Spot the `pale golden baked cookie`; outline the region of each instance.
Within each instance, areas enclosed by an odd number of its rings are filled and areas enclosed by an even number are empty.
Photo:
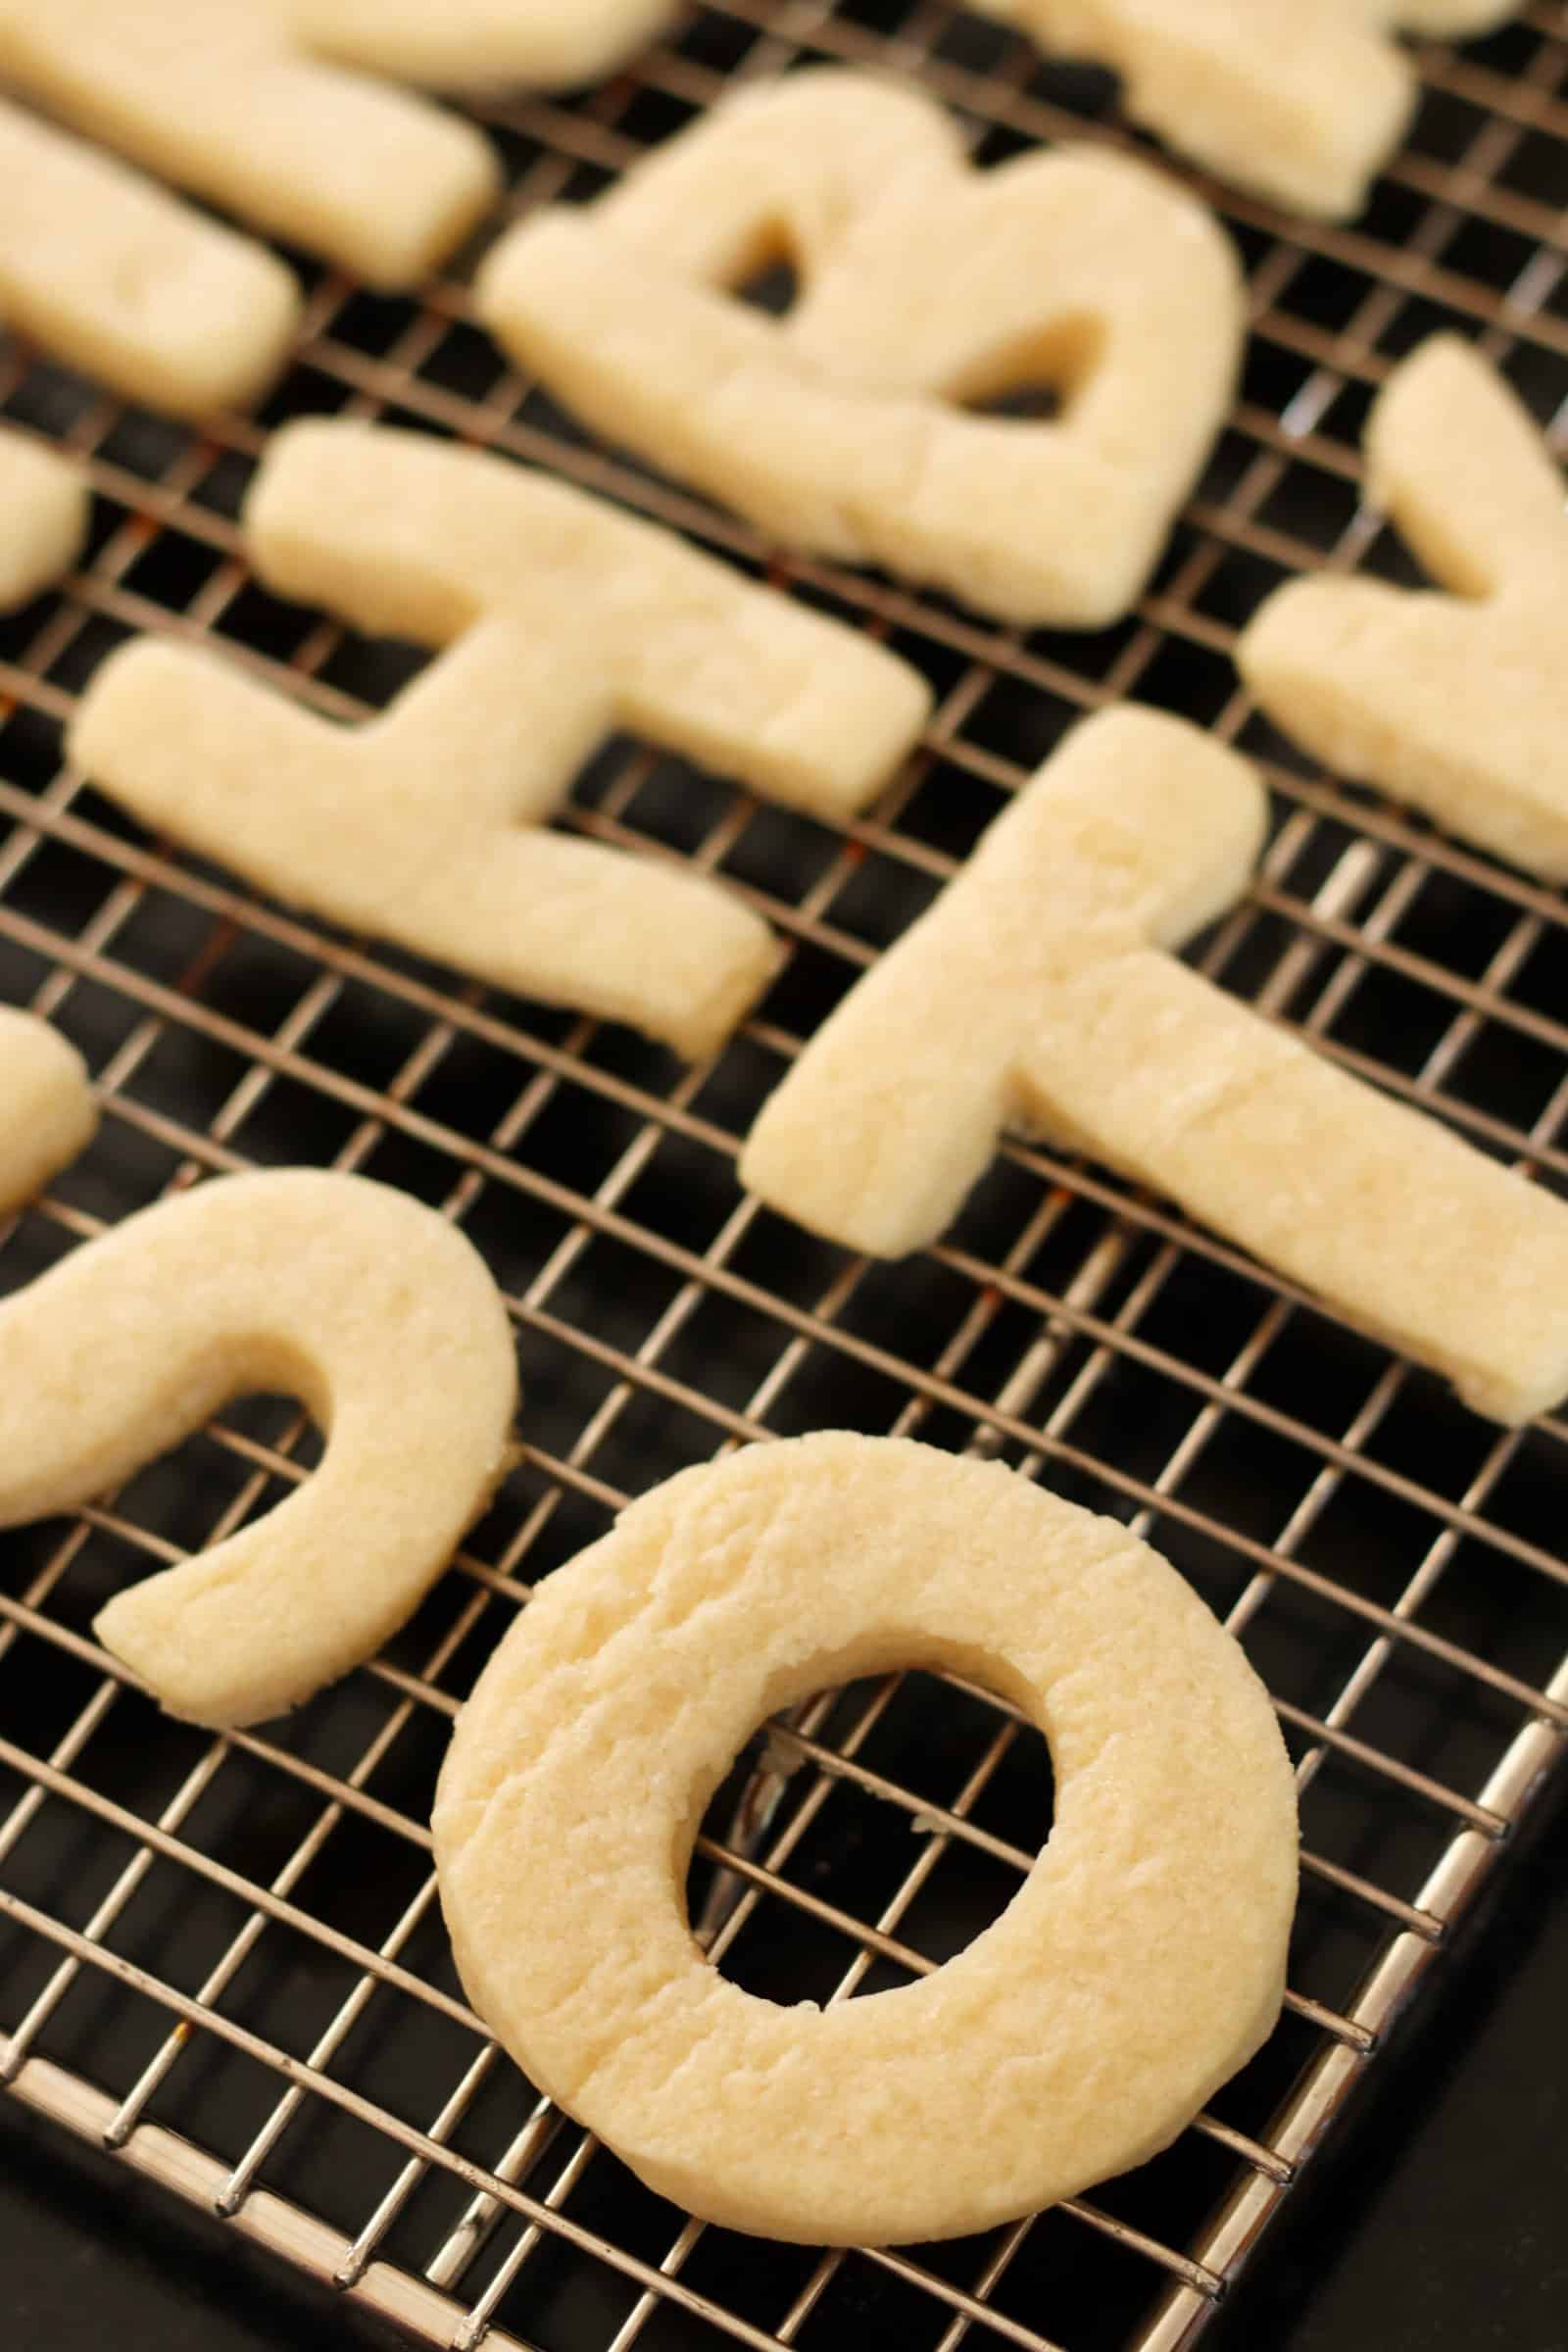
[[[104,1645],[137,1671],[171,1714],[218,1728],[239,1727],[292,1707],[373,1653],[415,1608],[504,1473],[516,1396],[515,1360],[505,1305],[480,1256],[454,1227],[404,1194],[354,1176],[296,1170],[220,1178],[146,1210],[75,1252],[0,1308],[0,1526],[72,1508],[128,1476],[243,1392],[278,1390],[297,1396],[329,1436],[321,1466],[272,1512],[213,1547],[120,1592],[94,1624]]]
[[[85,1065],[76,1051],[41,1018],[7,1007],[0,1007],[0,1215],[23,1204],[86,1147],[97,1127],[97,1112]]]
[[[670,24],[677,13],[675,0],[286,0],[292,20],[317,53],[432,86],[462,89],[507,84],[564,89],[596,80],[626,62]]]
[[[0,100],[0,181],[7,191],[0,217],[0,318],[63,361],[97,377],[123,397],[186,416],[248,404],[267,387],[281,366],[297,326],[301,298],[293,274],[259,243],[208,220],[131,169]]]
[[[1489,30],[1517,13],[1521,0],[972,0],[977,11],[1016,26],[1051,51],[1105,63],[1123,76],[1125,110],[1178,151],[1228,179],[1303,214],[1340,218],[1356,215],[1365,205],[1370,180],[1400,140],[1419,88],[1413,64],[1396,33],[1462,36]]]
[[[767,925],[720,883],[673,864],[542,830],[588,754],[614,726],[630,727],[818,815],[844,815],[875,792],[916,738],[930,704],[923,680],[891,655],[589,496],[509,463],[383,428],[307,422],[273,437],[247,509],[246,529],[262,577],[286,596],[320,601],[359,625],[451,647],[381,717],[354,730],[324,722],[209,655],[145,638],[112,656],[82,698],[70,734],[72,757],[126,807],[286,900],[530,996],[632,1023],[694,1057],[714,1050],[770,979],[777,956]]]
[[[659,149],[590,207],[535,213],[500,241],[477,279],[479,313],[504,346],[595,427],[736,508],[786,544],[947,588],[980,611],[1022,621],[1095,627],[1120,616],[1141,589],[1231,401],[1245,323],[1235,252],[1211,216],[1157,173],[1102,152],[1066,149],[973,172],[956,125],[925,96],[870,75],[815,70],[744,91]],[[782,320],[729,298],[731,290],[779,258],[796,267],[801,297]],[[1061,413],[1047,422],[964,412],[998,395],[1044,381],[1060,393]]]
[[[1165,953],[1241,895],[1263,832],[1264,798],[1251,766],[1184,721],[1125,707],[1083,722],[1006,809],[937,903],[864,976],[806,1048],[760,1116],[740,1159],[741,1178],[754,1193],[818,1233],[874,1255],[897,1256],[936,1241],[991,1159],[1004,1127],[1029,1128],[1150,1185],[1396,1348],[1445,1372],[1473,1410],[1511,1424],[1550,1407],[1568,1392],[1568,1205],[1342,1070]]]
[[[85,540],[91,505],[85,480],[76,466],[43,443],[10,427],[0,426],[0,612],[16,611],[60,579],[74,564]]]
[[[500,173],[486,140],[470,126],[416,98],[311,57],[282,0],[73,0],[41,7],[35,0],[0,0],[0,75],[70,123],[267,231],[291,239],[379,285],[415,283],[477,222],[499,194]]]
[[[1294,1780],[1267,1696],[1239,1648],[1168,1564],[1117,1524],[1068,1504],[1010,1472],[906,1442],[829,1433],[761,1446],[683,1473],[631,1505],[608,1537],[545,1582],[495,1655],[459,1719],[432,1815],[442,1900],[463,1980],[475,2005],[532,2080],[609,2143],[651,2186],[710,2221],[789,2239],[834,2243],[924,2240],[979,2230],[1058,2200],[1163,2148],[1267,2035],[1279,2011],[1298,1870]],[[726,1982],[694,1944],[685,1910],[686,1867],[705,1805],[750,1734],[774,1710],[821,1688],[900,1666],[952,1667],[1012,1700],[1049,1737],[1057,1784],[1050,1840],[1004,1914],[959,1955],[918,1983],[827,2006],[774,2006]]]
[[[1273,719],[1325,763],[1423,808],[1446,827],[1552,881],[1568,880],[1568,668],[1564,662],[1564,618],[1568,612],[1568,519],[1563,477],[1529,415],[1480,353],[1456,338],[1442,335],[1423,344],[1393,372],[1372,410],[1365,436],[1369,490],[1446,594],[1413,593],[1366,578],[1304,579],[1289,583],[1265,602],[1237,644],[1236,661],[1249,687]]]

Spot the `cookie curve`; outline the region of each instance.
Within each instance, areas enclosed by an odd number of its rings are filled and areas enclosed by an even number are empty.
[[[1273,2027],[1296,1888],[1295,1784],[1269,1700],[1239,1649],[1170,1566],[1134,1539],[1006,1471],[898,1441],[820,1432],[686,1471],[631,1505],[609,1535],[545,1584],[501,1645],[458,1722],[431,1816],[442,1901],[468,1995],[520,2064],[658,2190],[722,2225],[813,2243],[895,2243],[963,2233],[1054,2202],[1163,2147]],[[825,2008],[776,2008],[721,1979],[692,1942],[683,1902],[686,1861],[704,1805],[747,1737],[773,1707],[864,1670],[947,1661],[1001,1686],[1050,1737],[1057,1771],[1056,1820],[1041,1858],[1003,1916],[957,1958],[915,1985]],[[1136,1956],[1160,1949],[1160,2001],[1151,2003]]]
[[[99,1114],[85,1061],[76,1049],[46,1021],[31,1013],[0,1004],[0,1216],[21,1207],[84,1150],[97,1130]]]
[[[466,0],[432,11],[425,0],[290,0],[290,15],[316,54],[437,89],[517,86],[550,90],[576,88],[600,79],[626,63],[676,21],[676,0]]]
[[[77,1506],[189,1435],[234,1395],[275,1386],[295,1394],[330,1431],[320,1468],[271,1512],[214,1547],[124,1589],[98,1614],[94,1631],[176,1717],[233,1730],[296,1705],[374,1652],[418,1603],[506,1471],[516,1397],[515,1355],[506,1307],[482,1258],[459,1231],[410,1197],[365,1178],[301,1169],[220,1177],[142,1211],[81,1248],[0,1307],[0,1525],[17,1525]]]
[[[1244,296],[1235,252],[1212,216],[1152,169],[1094,150],[1057,149],[976,173],[961,157],[947,118],[927,97],[873,75],[824,67],[724,101],[590,206],[531,215],[491,249],[476,278],[477,310],[493,335],[598,430],[720,500],[783,543],[941,587],[1004,619],[1098,628],[1125,612],[1147,577],[1229,406],[1244,334]],[[717,288],[766,250],[782,217],[806,291],[784,321],[768,320]],[[1033,425],[963,411],[1042,366],[1074,378],[1063,421]],[[962,285],[963,303],[932,301],[932,281]]]
[[[0,0],[0,69],[12,84],[86,134],[261,228],[311,248],[374,285],[392,290],[416,283],[476,225],[501,193],[500,167],[488,142],[475,128],[415,95],[313,58],[272,0],[141,0],[129,16],[115,0],[73,0],[70,10],[39,11],[26,0]]]
[[[304,300],[292,271],[255,239],[202,216],[135,169],[0,99],[0,167],[9,194],[0,235],[0,316],[37,343],[125,397],[187,418],[244,407],[266,391],[280,371],[297,330]]]
[[[1006,1125],[1031,1130],[1154,1190],[1312,1295],[1342,1319],[1446,1375],[1473,1411],[1511,1425],[1533,1418],[1568,1394],[1568,1207],[1423,1114],[1369,1086],[1162,952],[1234,900],[1249,878],[1263,800],[1249,765],[1182,720],[1123,708],[1084,721],[999,817],[956,881],[851,991],[765,1103],[740,1153],[740,1181],[757,1199],[843,1246],[880,1256],[902,1256],[938,1239],[992,1157]],[[1152,856],[1168,861],[1162,886],[1130,920],[1124,877]],[[1123,893],[1116,907],[1094,904],[1095,875],[1104,867]],[[1208,834],[1189,811],[1208,799],[1212,823],[1228,799],[1231,827]],[[1129,852],[1115,836],[1130,817],[1139,846]],[[1162,770],[1173,782],[1161,820],[1157,787]]]
[[[633,1024],[694,1060],[713,1053],[772,978],[781,953],[765,920],[723,883],[680,864],[544,830],[582,761],[618,722],[736,776],[772,798],[834,821],[864,804],[914,744],[931,707],[926,683],[895,657],[581,492],[498,460],[377,427],[306,424],[276,436],[245,516],[261,575],[283,594],[324,599],[360,624],[448,642],[436,662],[380,715],[349,731],[318,718],[211,655],[145,638],[113,653],[83,694],[67,733],[72,756],[124,806],[285,900],[533,997]],[[184,754],[193,739],[207,747],[199,765]]]
[[[1492,29],[1517,13],[1520,0],[1343,0],[1319,8],[1310,28],[1297,17],[1284,28],[1275,11],[1242,0],[973,0],[978,12],[1022,31],[1048,53],[1094,59],[1119,74],[1127,116],[1215,175],[1286,209],[1327,220],[1351,220],[1365,208],[1372,179],[1402,138],[1420,88],[1415,66],[1396,38],[1399,30],[1459,37]]]
[[[90,494],[81,469],[51,446],[14,427],[0,427],[0,613],[19,610],[70,572],[85,543],[90,514]]]
[[[1233,656],[1245,685],[1270,717],[1327,766],[1368,782],[1494,855],[1554,883],[1568,879],[1568,780],[1559,747],[1568,716],[1556,619],[1568,589],[1568,535],[1561,475],[1529,413],[1479,352],[1458,337],[1439,334],[1395,368],[1369,414],[1364,444],[1368,489],[1436,584],[1417,591],[1367,578],[1291,580],[1265,600],[1240,636]]]

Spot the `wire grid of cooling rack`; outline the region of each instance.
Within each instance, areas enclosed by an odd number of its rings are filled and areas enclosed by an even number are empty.
[[[729,2344],[1174,2348],[1198,2332],[1426,1971],[1561,1746],[1568,1711],[1568,1575],[1554,1553],[1568,1423],[1503,1434],[1156,1201],[1036,1148],[1009,1148],[944,1247],[896,1268],[851,1260],[746,1202],[734,1181],[735,1145],[787,1058],[867,959],[917,911],[1074,714],[1123,695],[1181,710],[1268,761],[1277,822],[1254,891],[1200,948],[1202,966],[1323,1048],[1559,1190],[1567,1177],[1563,901],[1295,760],[1238,696],[1228,651],[1262,593],[1300,567],[1352,564],[1411,576],[1356,494],[1358,427],[1391,360],[1440,324],[1477,335],[1550,427],[1568,416],[1568,16],[1539,4],[1480,48],[1424,54],[1421,118],[1355,229],[1306,229],[1206,184],[1246,253],[1255,327],[1241,400],[1151,592],[1126,625],[1090,639],[993,630],[938,601],[801,561],[582,437],[473,328],[462,269],[411,301],[373,299],[316,270],[298,364],[262,416],[189,434],[0,345],[0,408],[82,456],[100,498],[91,554],[67,588],[0,631],[0,998],[44,1011],[88,1053],[107,1116],[99,1141],[3,1239],[7,1291],[102,1227],[208,1170],[303,1160],[386,1177],[462,1220],[506,1289],[524,1357],[524,1458],[449,1576],[387,1654],[283,1725],[223,1740],[165,1721],[89,1636],[108,1592],[268,1508],[316,1459],[308,1427],[278,1400],[250,1401],[98,1507],[0,1544],[0,2061],[12,2091],[429,2341],[592,2352]],[[1164,2158],[1033,2223],[935,2249],[820,2255],[703,2229],[650,2194],[494,2054],[454,1979],[429,1870],[427,1805],[453,1713],[531,1583],[597,1535],[625,1496],[725,1445],[835,1423],[995,1452],[1152,1536],[1226,1617],[1270,1684],[1299,1767],[1306,1861],[1286,2015],[1269,2046]],[[918,758],[866,818],[830,833],[630,743],[594,761],[567,820],[597,838],[721,872],[773,919],[793,953],[765,1006],[715,1065],[686,1070],[629,1036],[507,1001],[378,947],[298,922],[125,822],[61,762],[60,724],[104,652],[138,627],[207,636],[339,717],[384,703],[416,662],[264,596],[247,578],[234,516],[267,426],[312,409],[389,418],[541,464],[654,514],[893,644],[933,679],[938,708]],[[906,1675],[812,1701],[714,1801],[694,1867],[693,1911],[739,1981],[788,1998],[873,1991],[935,1966],[1004,1904],[1050,1822],[1044,1745],[984,1693]],[[487,106],[517,209],[586,194],[738,80],[825,57],[909,72],[961,111],[985,162],[1063,133],[1124,141],[1106,82],[931,0],[730,0],[699,9],[634,72],[578,103]]]

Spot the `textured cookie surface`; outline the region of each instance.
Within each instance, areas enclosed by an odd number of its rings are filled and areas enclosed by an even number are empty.
[[[298,1170],[220,1178],[142,1212],[76,1251],[0,1308],[0,1525],[13,1525],[74,1507],[119,1482],[246,1391],[279,1391],[298,1396],[329,1436],[322,1465],[275,1510],[212,1547],[119,1593],[95,1620],[99,1639],[142,1677],[171,1713],[219,1728],[246,1725],[294,1705],[372,1653],[416,1607],[504,1472],[517,1388],[507,1311],[478,1253],[447,1221],[401,1193],[352,1176]]]
[[[0,612],[16,611],[62,577],[75,562],[86,536],[90,505],[85,480],[73,464],[42,443],[19,431],[0,426]]]
[[[92,681],[70,731],[73,754],[102,786],[142,816],[285,899],[532,997],[629,1022],[693,1056],[713,1051],[766,984],[778,960],[769,927],[734,893],[700,872],[542,828],[566,798],[576,769],[614,727],[627,727],[821,816],[848,814],[883,783],[917,736],[930,703],[923,680],[891,655],[595,499],[508,463],[383,428],[311,422],[274,435],[245,513],[260,574],[282,595],[321,601],[357,625],[451,646],[381,717],[348,730],[308,713],[212,656],[145,638],[114,655]]]
[[[1152,1186],[1392,1346],[1445,1372],[1473,1409],[1509,1423],[1533,1417],[1568,1394],[1568,1205],[1332,1063],[1166,954],[1241,895],[1262,837],[1263,797],[1250,766],[1185,722],[1125,707],[1083,723],[997,821],[956,880],[837,1006],[764,1106],[741,1156],[742,1181],[764,1200],[825,1236],[878,1255],[897,1256],[937,1240],[988,1164],[1006,1125],[1037,1132]]]
[[[123,397],[184,416],[245,405],[265,389],[279,369],[297,326],[301,298],[293,274],[259,243],[207,219],[123,164],[0,100],[0,173],[7,195],[0,220],[0,317],[63,361],[93,375]]]
[[[69,0],[69,5],[39,8],[33,0],[0,0],[0,74],[66,122],[263,229],[288,238],[381,285],[415,283],[474,225],[499,193],[499,172],[479,132],[427,102],[313,58],[281,0]]]
[[[1010,1472],[904,1442],[830,1434],[760,1446],[673,1479],[627,1509],[609,1536],[546,1582],[492,1660],[459,1721],[432,1817],[443,1903],[468,1994],[532,2080],[609,2142],[652,2186],[702,2216],[735,2228],[814,2242],[902,2242],[978,2230],[1067,2195],[1162,2148],[1268,2034],[1279,2009],[1297,1869],[1294,1781],[1266,1694],[1236,1645],[1168,1564],[1117,1525],[1061,1501]],[[825,2007],[771,2005],[721,1978],[691,1938],[683,1884],[705,1804],[748,1737],[770,1712],[816,1690],[899,1665],[951,1666],[1014,1701],[1051,1740],[1057,1793],[1049,1842],[1003,1915],[963,1952],[926,1980]]]
[[[470,89],[484,84],[566,88],[593,81],[628,61],[676,19],[675,0],[445,0],[437,7],[428,0],[286,0],[289,18],[317,53],[429,85]]]
[[[1064,149],[974,172],[953,122],[923,95],[866,74],[813,70],[742,93],[659,149],[590,207],[534,214],[499,243],[477,281],[480,314],[506,347],[601,431],[720,498],[787,544],[946,587],[980,611],[1021,620],[1092,627],[1115,619],[1136,598],[1231,401],[1245,320],[1234,250],[1209,214],[1153,172],[1100,152]],[[732,290],[780,259],[796,269],[800,298],[781,320],[731,298]],[[1004,396],[1047,387],[1059,403],[1049,421],[979,412]]]
[[[1325,763],[1422,808],[1442,825],[1554,882],[1568,881],[1568,670],[1563,660],[1564,616],[1568,612],[1568,523],[1563,477],[1529,415],[1481,354],[1456,338],[1442,335],[1422,345],[1395,370],[1372,409],[1365,439],[1370,490],[1446,594],[1410,592],[1365,578],[1301,579],[1277,590],[1243,633],[1235,655],[1243,676],[1269,715]]]
[[[85,1066],[76,1051],[42,1019],[8,1007],[0,1007],[0,1215],[23,1204],[86,1147],[97,1127],[97,1113]]]
[[[1486,31],[1518,13],[1519,0],[973,0],[979,11],[1018,27],[1050,50],[1105,63],[1122,75],[1127,113],[1155,131],[1174,149],[1225,177],[1304,214],[1345,218],[1363,209],[1371,177],[1397,144],[1416,98],[1416,74],[1396,33],[1460,37]]]

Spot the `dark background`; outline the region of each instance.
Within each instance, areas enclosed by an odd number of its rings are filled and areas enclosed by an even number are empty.
[[[1560,1775],[1496,1891],[1470,1922],[1424,2013],[1397,2034],[1332,2149],[1317,2162],[1203,2343],[1212,2352],[1568,2352],[1568,1776]],[[111,2341],[143,2352],[308,2352],[396,2339],[353,2308],[296,2288],[281,2265],[0,2098],[0,2344],[99,2352]]]

